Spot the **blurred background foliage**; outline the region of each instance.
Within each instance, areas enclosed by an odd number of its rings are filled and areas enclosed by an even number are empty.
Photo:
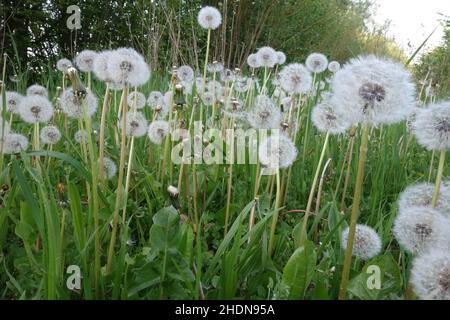
[[[206,43],[206,31],[201,29],[196,22],[198,10],[205,5],[215,5],[223,14],[223,23],[212,35],[214,58],[225,63],[229,67],[242,67],[247,56],[261,46],[269,45],[286,53],[289,61],[303,61],[308,54],[314,51],[322,52],[332,59],[342,62],[361,53],[374,53],[387,55],[399,60],[407,60],[402,51],[386,35],[389,26],[372,24],[371,16],[376,8],[372,0],[212,0],[208,1],[192,0],[139,0],[135,1],[119,0],[78,1],[68,0],[2,0],[0,7],[0,52],[5,52],[16,61],[16,70],[8,70],[9,73],[32,70],[35,75],[52,65],[60,57],[73,58],[76,53],[87,48],[95,50],[125,46],[135,47],[145,55],[154,71],[166,72],[172,65],[189,64],[199,69],[198,62],[203,60]],[[418,78],[423,79],[429,71],[434,83],[442,83],[438,90],[441,95],[448,91],[449,79],[449,33],[447,30],[445,44],[424,56],[417,71]],[[67,7],[75,3],[81,10],[81,30],[69,30],[65,24],[70,14],[66,12]],[[41,61],[48,61],[49,66],[43,67]]]

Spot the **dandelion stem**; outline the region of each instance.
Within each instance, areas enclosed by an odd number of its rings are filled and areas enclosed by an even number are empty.
[[[225,216],[224,235],[225,237],[228,231],[228,224],[229,218],[230,206],[232,191],[232,181],[233,173],[234,151],[234,129],[233,118],[232,120],[231,129],[229,139],[230,137],[231,143],[227,145],[230,145],[230,164],[228,170],[228,175],[227,196],[226,211]]]
[[[431,204],[432,208],[435,208],[439,197],[440,190],[443,173],[445,160],[446,154],[446,150],[441,150],[440,152],[440,156],[439,161],[438,170],[435,183],[435,187],[432,199],[432,203]]]
[[[281,188],[280,169],[276,169],[276,180],[277,190],[274,209],[274,213],[272,221],[268,247],[268,254],[271,258],[273,251],[273,245],[276,227],[276,226],[278,219],[280,205],[281,197]]]
[[[104,186],[104,160],[105,138],[105,133],[106,115],[109,103],[109,95],[110,97],[109,90],[109,82],[107,82],[105,92],[102,109],[100,126],[99,139],[99,178],[102,190]]]
[[[330,133],[328,132],[327,132],[320,157],[317,166],[313,181],[309,195],[306,209],[302,225],[299,241],[299,246],[303,245],[304,242],[306,237],[307,221],[309,216],[313,201],[314,195],[318,180],[322,164],[324,159],[325,153],[326,150],[328,145]]]
[[[358,169],[356,178],[354,195],[348,237],[345,255],[341,281],[339,295],[339,300],[345,300],[346,296],[347,288],[349,277],[352,255],[355,232],[356,232],[356,226],[359,214],[360,205],[364,175],[366,156],[367,156],[369,132],[369,126],[365,124],[362,129],[361,136],[361,140],[358,164]]]

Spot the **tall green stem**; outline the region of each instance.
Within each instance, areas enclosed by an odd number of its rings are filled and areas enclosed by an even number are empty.
[[[278,219],[279,211],[281,200],[281,184],[280,173],[280,169],[277,169],[276,174],[276,182],[277,190],[275,202],[274,211],[275,211],[272,220],[271,229],[269,238],[268,251],[269,256],[272,256],[273,250],[273,245],[275,234],[276,226]]]
[[[432,199],[432,203],[431,204],[432,208],[435,208],[438,200],[439,198],[440,188],[443,174],[446,152],[445,150],[440,150],[440,155],[438,169],[437,175],[435,183],[435,188]]]
[[[356,179],[350,224],[346,250],[345,255],[341,281],[339,295],[339,300],[345,300],[346,296],[347,288],[349,277],[352,255],[354,239],[356,230],[356,226],[359,214],[360,205],[364,175],[366,157],[368,148],[369,126],[365,124],[362,128],[360,150],[358,164],[358,169]]]
[[[304,243],[306,236],[307,223],[312,205],[313,199],[319,176],[321,168],[324,158],[326,150],[328,145],[330,133],[328,132],[327,132],[320,157],[319,160],[316,170],[311,188],[309,195],[302,226],[299,241],[299,243],[300,247]]]

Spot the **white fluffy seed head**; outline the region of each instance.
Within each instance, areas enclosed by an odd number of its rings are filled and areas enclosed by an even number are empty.
[[[184,82],[192,82],[194,79],[194,73],[193,69],[190,66],[186,65],[182,65],[184,66],[180,66],[177,70],[177,77],[179,81]]]
[[[312,78],[310,73],[302,64],[296,63],[286,65],[279,74],[279,79],[282,89],[290,94],[301,93],[306,93],[310,91],[312,86]]]
[[[147,121],[143,113],[139,112],[128,112],[126,116],[125,126],[126,134],[127,136],[140,137],[144,136],[145,135],[147,131],[148,125]],[[121,129],[123,126],[123,122],[120,118],[120,120],[119,125]]]
[[[410,280],[414,291],[418,298],[422,300],[450,300],[450,251],[447,249],[432,249],[414,259]]]
[[[105,50],[96,54],[94,59],[93,62],[93,71],[95,75],[99,80],[108,82],[112,82],[112,80],[113,80],[109,74],[108,69],[108,63],[112,51],[110,50]]]
[[[87,141],[88,136],[87,135],[87,131],[85,130],[78,130],[74,135],[74,140],[79,144],[87,144],[88,139]]]
[[[93,65],[97,54],[95,51],[89,50],[84,50],[77,54],[75,58],[75,63],[80,70],[84,72],[89,72],[93,71]]]
[[[154,109],[159,106],[161,106],[164,102],[164,98],[163,94],[159,91],[152,91],[149,95],[147,99],[147,102],[149,106],[153,109]]]
[[[66,73],[68,68],[72,66],[72,62],[68,59],[64,58],[58,60],[56,66],[58,70],[64,73]]]
[[[257,54],[250,54],[247,58],[247,63],[250,68],[257,68],[261,67],[261,66],[257,57]]]
[[[266,67],[270,68],[274,67],[278,60],[276,51],[272,48],[268,46],[266,46],[259,49],[256,54],[257,59],[258,63],[261,67]]]
[[[286,56],[282,51],[278,51],[276,52],[277,58],[277,64],[281,65],[285,63],[286,61]]]
[[[109,75],[114,83],[126,83],[132,86],[140,86],[146,83],[150,76],[150,69],[144,58],[137,52],[133,49],[129,48],[120,48],[110,53],[107,68]]]
[[[253,107],[249,110],[246,116],[247,120],[252,127],[256,129],[275,129],[279,128],[281,120],[281,114],[280,110],[268,96],[261,95],[256,98]]]
[[[356,227],[354,240],[352,252],[352,255],[357,257],[363,260],[368,260],[376,256],[380,253],[381,249],[381,240],[379,236],[375,230],[367,225],[357,224]],[[347,243],[349,234],[349,226],[342,233],[342,248],[344,251],[347,247]]]
[[[331,84],[334,98],[336,103],[343,112],[351,117],[353,123],[365,123],[369,125],[377,126],[380,124],[392,124],[406,119],[415,104],[415,86],[412,80],[411,74],[401,64],[385,59],[380,58],[370,55],[352,59],[337,72],[335,73]]]
[[[408,186],[405,190],[400,193],[398,203],[398,210],[400,214],[407,213],[411,207],[430,207],[431,205],[433,194],[435,189],[435,185],[431,183],[424,182]],[[439,195],[438,199],[436,203],[435,210],[439,211],[443,214],[450,214],[450,190],[448,182],[443,182],[441,186]]]
[[[282,169],[287,168],[291,166],[295,160],[297,156],[297,150],[292,140],[283,134],[274,134],[269,137],[263,140],[259,146],[258,151],[259,160],[264,167],[271,169]]]
[[[430,105],[428,108],[422,109],[416,114],[415,119],[412,124],[412,128],[418,142],[423,146],[429,150],[436,150],[438,151],[450,149],[450,101]]]
[[[315,73],[320,73],[326,70],[328,66],[328,60],[325,55],[324,55],[320,53],[311,53],[307,58],[305,62],[306,67],[312,72]]]
[[[39,95],[29,95],[21,99],[19,106],[19,114],[23,121],[34,124],[35,123],[44,123],[49,121],[53,115],[54,110],[52,105],[50,101],[46,97]]]
[[[202,100],[205,106],[210,106],[214,104],[216,100],[215,97],[212,92],[208,92],[208,91],[203,94]]]
[[[399,212],[394,222],[393,232],[400,245],[407,251],[414,254],[421,253],[431,248],[440,248],[447,247],[450,243],[450,220],[438,210],[428,207],[409,207],[408,211]]]
[[[331,61],[328,65],[328,69],[329,71],[334,73],[338,71],[339,71],[340,67],[341,67],[339,62],[337,61]]]
[[[43,144],[52,145],[58,143],[61,138],[61,134],[59,130],[56,126],[50,125],[42,128],[40,134],[40,138]]]
[[[314,107],[311,114],[311,119],[315,127],[320,131],[324,133],[329,132],[332,134],[340,134],[345,132],[349,128],[350,124],[347,119],[344,115],[340,113],[339,108],[337,108],[333,105],[332,100],[325,100]]]
[[[136,91],[134,91],[130,93],[127,98],[128,105],[130,108],[134,108],[141,109],[145,106],[146,102],[146,99],[144,94],[140,92]]]
[[[169,123],[166,121],[160,120],[156,120],[151,123],[148,128],[148,133],[147,133],[150,140],[152,142],[159,145],[163,143],[165,136],[168,134],[169,130]]]
[[[40,85],[35,84],[30,86],[29,86],[26,91],[26,94],[27,96],[32,95],[39,95],[44,97],[48,97],[48,92],[46,88]]]
[[[209,6],[206,6],[201,9],[198,14],[198,22],[201,27],[205,29],[209,29],[213,30],[217,29],[220,25],[222,21],[222,17],[221,14],[217,8]]]
[[[107,157],[104,157],[103,160],[104,170],[105,178],[108,180],[112,179],[117,173],[117,167],[114,161]]]
[[[18,114],[19,112],[19,105],[21,101],[24,97],[20,94],[16,92],[12,91],[7,91],[5,92],[6,98],[6,111],[11,113]],[[0,96],[0,113],[2,109],[3,111],[3,98],[2,100]]]
[[[6,154],[16,154],[26,150],[28,147],[29,142],[28,140],[24,135],[15,133],[10,133],[6,135],[5,135],[3,147],[3,153]]]
[[[86,89],[86,93],[84,98],[80,98],[75,95],[72,88],[68,88],[61,94],[60,99],[60,105],[61,109],[68,117],[73,118],[80,119],[84,117],[84,108],[88,117],[92,117],[93,114],[97,111],[98,103],[97,99],[90,89]]]
[[[205,91],[208,91],[214,94],[216,98],[221,96],[223,91],[223,88],[220,82],[213,80],[211,80],[207,82],[205,86]]]
[[[222,72],[224,69],[224,65],[222,63],[218,62],[214,61],[216,62],[211,63],[207,65],[207,71],[211,73],[215,73]]]

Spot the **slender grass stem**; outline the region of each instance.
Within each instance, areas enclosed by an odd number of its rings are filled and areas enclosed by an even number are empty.
[[[439,198],[440,190],[442,179],[445,161],[446,154],[446,150],[441,150],[440,152],[440,156],[439,161],[438,170],[435,182],[435,187],[432,199],[432,203],[431,204],[432,208],[435,208],[438,200]]]
[[[271,257],[273,253],[273,249],[275,233],[279,214],[280,203],[281,199],[281,184],[280,173],[280,169],[277,169],[276,174],[276,180],[277,190],[274,209],[274,214],[272,220],[271,228],[270,232],[268,248],[268,255]]]
[[[102,110],[100,123],[99,142],[99,178],[101,187],[103,190],[105,181],[104,180],[105,175],[104,170],[104,166],[105,144],[105,136],[106,116],[109,103],[110,92],[109,88],[110,84],[107,81],[104,98]]]

